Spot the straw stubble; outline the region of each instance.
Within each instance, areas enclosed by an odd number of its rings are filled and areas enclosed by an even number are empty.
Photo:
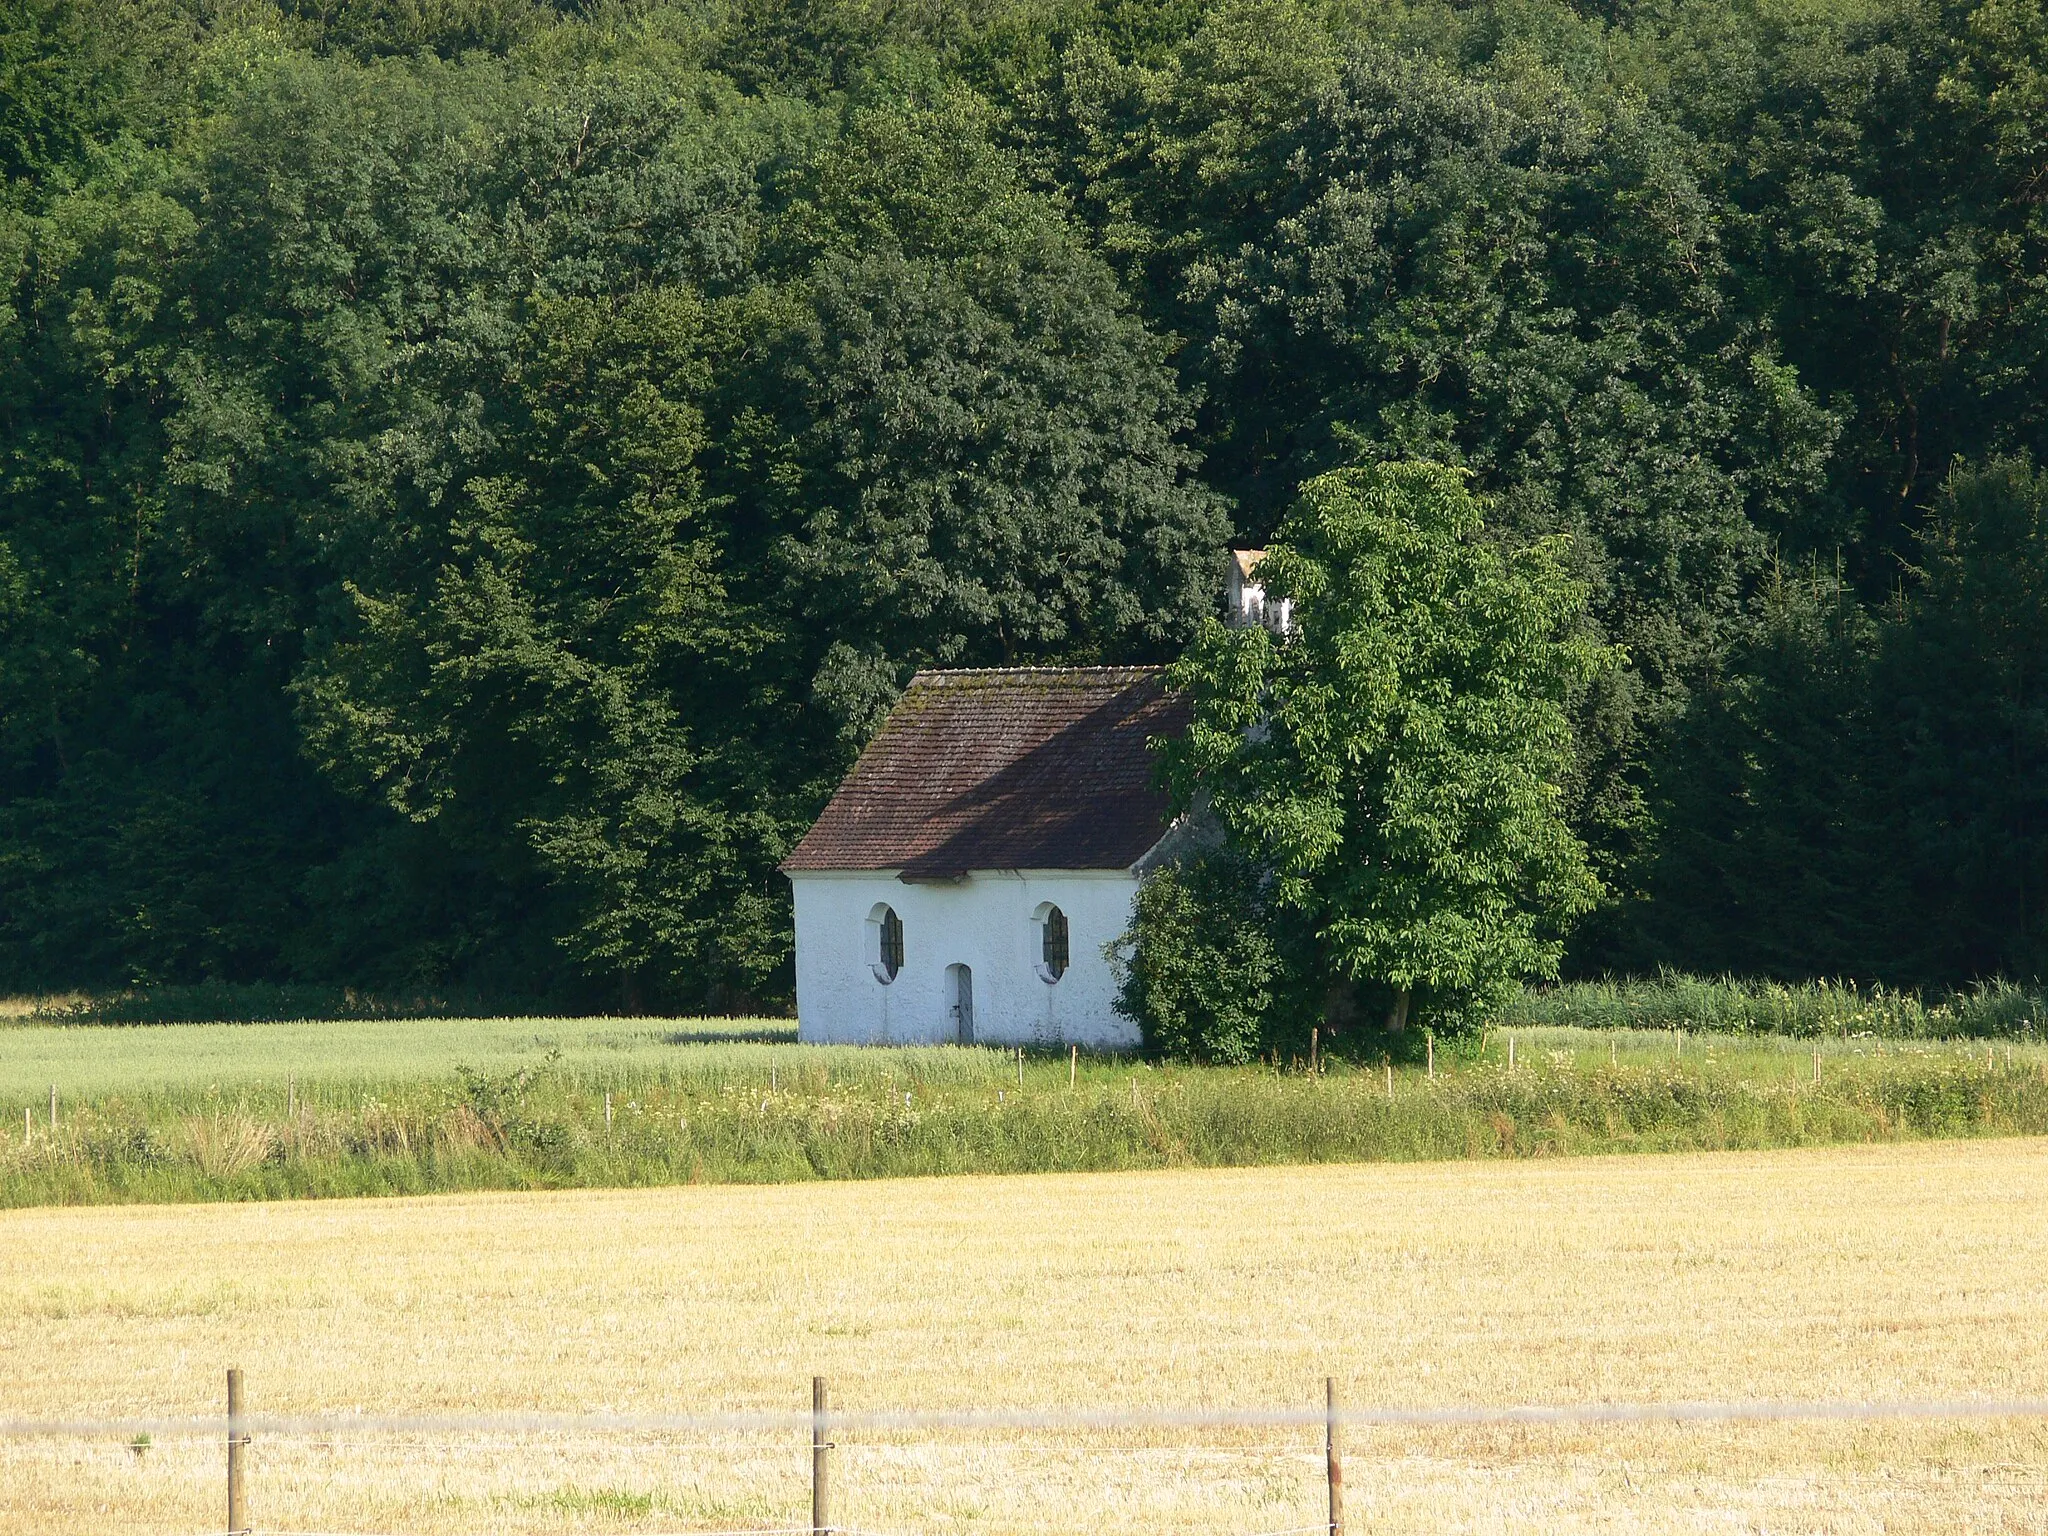
[[[1152,1173],[230,1206],[31,1211],[0,1215],[0,1326],[9,1412],[48,1416],[215,1412],[222,1369],[243,1365],[252,1413],[804,1410],[814,1372],[846,1408],[1318,1404],[1327,1375],[1353,1406],[1669,1399],[2026,1396],[2047,1379],[2048,1143],[2012,1141],[1671,1158]],[[1348,1517],[1363,1531],[2021,1530],[2041,1503],[2048,1434],[2037,1422],[1348,1429]],[[723,1529],[800,1523],[808,1515],[808,1432],[776,1436],[501,1436],[261,1440],[251,1454],[248,1500],[258,1528],[446,1533]],[[1254,1532],[1314,1524],[1326,1498],[1320,1430],[1284,1429],[842,1435],[833,1470],[837,1519],[868,1530]],[[139,1452],[113,1440],[0,1445],[0,1533],[218,1528],[222,1471],[219,1445],[165,1440]]]

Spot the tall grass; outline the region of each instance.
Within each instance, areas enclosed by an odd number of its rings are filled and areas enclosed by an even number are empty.
[[[920,1175],[1749,1148],[1903,1138],[2048,1133],[2048,1053],[1922,1044],[1834,1045],[1815,1084],[1811,1049],[1779,1040],[1695,1039],[1680,1052],[1668,1038],[1541,1030],[1518,1034],[1516,1067],[1507,1067],[1502,1037],[1439,1055],[1437,1075],[1373,1067],[1336,1064],[1319,1076],[1275,1070],[1154,1067],[1102,1058],[1086,1062],[1072,1087],[1064,1059],[1018,1060],[1000,1050],[815,1051],[789,1046],[694,1046],[666,1067],[596,1070],[557,1059],[500,1073],[471,1068],[429,1079],[264,1084],[107,1094],[64,1109],[56,1130],[32,1122],[0,1136],[0,1204],[238,1199],[668,1183],[776,1181]]]
[[[1782,983],[1664,973],[1655,978],[1573,983],[1527,991],[1498,1021],[1504,1026],[1570,1026],[1597,1029],[1684,1029],[1731,1034],[1912,1039],[2048,1037],[2048,996],[2003,980],[1932,997],[1845,982]]]
[[[2000,979],[1937,995],[1831,980],[1791,983],[1666,972],[1647,978],[1576,982],[1528,990],[1496,1022],[1512,1026],[1698,1030],[1803,1037],[1843,1034],[1892,1039],[2048,1037],[2048,992]],[[545,1016],[484,1008],[476,997],[437,993],[375,994],[349,989],[290,985],[207,983],[0,1000],[0,1019],[31,1025],[255,1024],[320,1021],[366,1023],[436,1020],[524,1025]],[[730,1033],[781,1032],[794,1039],[793,1019],[677,1021],[676,1028]]]
[[[1998,979],[1965,990],[1930,994],[1831,980],[1791,983],[1666,972],[1649,978],[1576,982],[1529,990],[1501,1013],[1499,1025],[1613,1029],[1673,1029],[1810,1038],[1843,1035],[1890,1039],[2048,1038],[2048,992]],[[384,995],[345,989],[286,985],[214,983],[0,1000],[0,1019],[28,1025],[198,1025],[330,1022],[395,1025],[424,1020],[513,1026],[568,1022],[482,1008],[477,998],[438,994]],[[793,1019],[675,1021],[675,1030],[795,1037]],[[615,1020],[613,1026],[646,1025],[646,1020]]]

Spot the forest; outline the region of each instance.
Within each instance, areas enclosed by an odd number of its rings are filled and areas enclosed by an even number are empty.
[[[791,988],[787,887],[774,869],[918,666],[1174,661],[1218,610],[1224,548],[1271,537],[1310,480],[1349,467],[1422,460],[1463,472],[1498,546],[1560,551],[1606,665],[1571,692],[1562,803],[1593,883],[1560,961],[1567,976],[1687,971],[1938,988],[2048,974],[2048,350],[2048,8],[2034,0],[723,0],[0,0],[0,991],[250,982],[434,991],[557,1008],[716,1009],[785,1005]]]

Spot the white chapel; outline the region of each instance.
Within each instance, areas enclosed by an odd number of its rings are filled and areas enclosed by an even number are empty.
[[[1019,668],[919,672],[814,825],[781,866],[794,888],[798,1035],[806,1042],[1134,1046],[1138,1031],[1112,1009],[1116,981],[1104,949],[1126,929],[1140,881],[1177,841],[1148,741],[1185,728],[1185,705],[1166,691],[1158,668]]]

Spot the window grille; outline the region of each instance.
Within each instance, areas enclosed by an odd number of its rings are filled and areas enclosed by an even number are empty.
[[[900,918],[893,908],[885,908],[879,924],[879,963],[888,980],[893,980],[902,967],[904,958],[903,930]]]
[[[1056,981],[1063,975],[1069,964],[1069,923],[1062,910],[1055,906],[1048,910],[1042,923],[1042,962],[1044,970],[1050,979]]]

